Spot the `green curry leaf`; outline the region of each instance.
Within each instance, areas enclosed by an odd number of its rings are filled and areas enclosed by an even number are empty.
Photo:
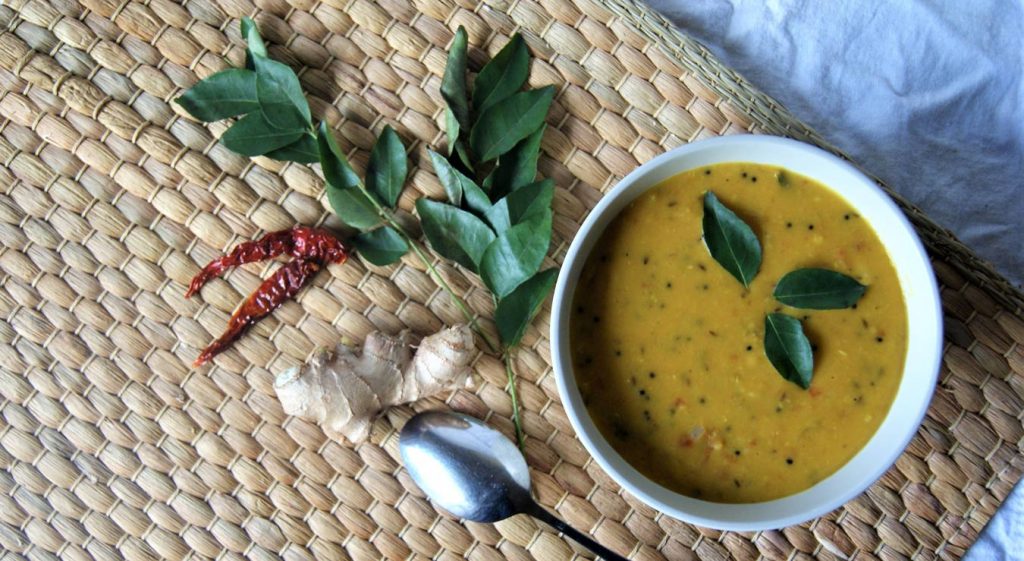
[[[453,155],[461,144],[459,138],[461,126],[450,107],[445,107],[445,124],[447,139],[447,152],[449,156]]]
[[[467,207],[478,215],[483,216],[491,207],[491,201],[487,194],[473,181],[470,181],[463,185],[464,193],[464,201]]]
[[[458,161],[464,169],[469,172],[473,172],[474,168],[472,160],[466,147],[466,142],[461,139],[455,144],[455,153],[458,157]]]
[[[466,29],[459,25],[449,51],[445,71],[440,89],[443,98],[447,104],[453,118],[448,125],[448,135],[449,151],[452,151],[458,139],[459,129],[469,130],[471,123],[469,113],[469,103],[466,88],[467,48],[468,39]],[[452,129],[454,122],[454,132]]]
[[[526,221],[516,225],[501,233],[484,252],[480,265],[480,274],[486,286],[500,299],[505,297],[537,272],[550,245],[552,226],[552,213],[549,208],[547,211]]]
[[[326,188],[329,201],[333,210],[343,222],[357,229],[364,230],[372,228],[380,222],[380,218],[366,196],[359,188],[337,188],[328,183]]]
[[[367,189],[378,197],[387,207],[394,207],[403,189],[407,174],[407,159],[404,146],[397,134],[390,126],[385,126],[372,149],[366,172],[365,183]]]
[[[704,196],[703,233],[705,243],[713,258],[747,288],[760,268],[762,257],[761,245],[751,228],[732,211],[719,201],[713,192],[708,191]]]
[[[246,68],[250,70],[254,70],[255,66],[253,61],[254,57],[267,57],[268,55],[266,47],[253,20],[247,17],[243,17],[240,26],[242,37],[247,41],[246,58]]]
[[[256,75],[252,71],[232,68],[218,72],[197,83],[175,100],[180,105],[191,115],[200,121],[211,122],[246,114],[258,110],[259,106],[256,95]]]
[[[518,143],[509,151],[499,157],[497,165],[491,175],[490,191],[493,198],[500,198],[513,191],[525,185],[532,184],[537,173],[537,166],[543,135],[547,124],[542,124],[539,128]]]
[[[521,35],[516,34],[510,40],[481,70],[474,81],[473,100],[473,109],[477,115],[481,115],[488,109],[516,93],[524,85],[529,73],[529,51]]]
[[[507,195],[485,211],[485,216],[491,225],[499,234],[518,224],[550,209],[554,191],[554,181],[550,179],[546,179],[527,185]]]
[[[298,128],[307,129],[311,127],[311,113],[297,76],[286,64],[261,56],[254,56],[253,60],[256,73],[256,93],[264,118],[275,127],[287,130]]]
[[[490,161],[507,152],[523,139],[532,134],[543,124],[554,95],[554,86],[547,86],[540,89],[517,93],[497,104],[490,106],[481,114],[470,133],[470,147],[481,162]]]
[[[321,164],[327,182],[337,188],[359,188],[361,183],[357,174],[352,168],[342,152],[326,122],[322,121],[318,128],[318,150],[321,156]]]
[[[428,149],[428,153],[435,172],[444,189],[449,202],[456,206],[461,206],[464,189],[464,185],[472,181],[462,173],[455,169],[445,157],[434,151]]]
[[[524,282],[504,298],[499,301],[495,310],[495,320],[501,340],[508,348],[517,345],[520,341],[528,326],[539,311],[554,285],[558,272],[554,267],[538,273]]]
[[[791,316],[779,313],[771,313],[766,316],[764,345],[767,358],[783,378],[798,385],[807,390],[810,386],[813,373],[813,352],[809,341],[804,333],[800,320]]]
[[[352,240],[357,251],[369,262],[378,266],[386,266],[399,260],[409,250],[409,246],[399,233],[390,226],[383,226],[376,229],[358,234]]]
[[[451,165],[450,161],[443,156],[429,149],[428,154],[434,167],[435,172],[443,186],[450,202],[456,206],[461,206],[464,201],[467,207],[481,215],[492,205],[486,193],[471,179]]]
[[[773,295],[777,300],[792,307],[819,310],[848,308],[857,302],[865,292],[866,287],[847,275],[831,270],[819,268],[805,268],[792,271],[781,278],[775,288]]]
[[[472,214],[453,206],[421,197],[416,203],[416,206],[424,232],[432,248],[443,257],[454,260],[474,272],[478,271],[482,257],[495,238],[494,232],[481,220]]]
[[[309,133],[304,132],[303,136],[299,140],[281,148],[268,152],[264,155],[269,158],[282,161],[290,161],[309,164],[320,162],[320,157],[316,137]]]
[[[325,122],[321,122],[317,141],[321,165],[326,181],[326,192],[331,206],[340,219],[351,226],[363,230],[372,228],[380,222],[380,217],[375,206],[361,187],[361,182],[343,154],[342,154]]]
[[[264,119],[261,112],[254,111],[236,122],[221,136],[221,142],[229,149],[245,156],[259,156],[286,146],[300,139],[305,132],[301,129],[283,130],[274,127]]]

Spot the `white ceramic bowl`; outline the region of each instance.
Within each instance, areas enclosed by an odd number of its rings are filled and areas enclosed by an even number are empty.
[[[637,168],[605,195],[586,219],[569,248],[556,285],[551,322],[552,355],[558,387],[568,418],[587,449],[616,482],[646,503],[676,518],[703,526],[727,530],[754,531],[793,525],[823,515],[852,499],[881,476],[899,456],[917,430],[929,404],[938,373],[942,348],[942,315],[937,284],[925,250],[908,220],[895,204],[873,181],[844,161],[816,147],[788,139],[767,136],[737,135],[700,141],[680,147],[659,156]],[[569,325],[574,289],[591,250],[613,218],[633,200],[663,180],[690,169],[722,162],[749,162],[779,166],[817,180],[844,198],[874,228],[895,266],[906,304],[909,326],[908,347],[902,380],[890,411],[868,444],[837,472],[804,492],[767,502],[747,504],[721,504],[689,498],[654,483],[626,462],[607,442],[589,416],[576,383],[571,360]]]

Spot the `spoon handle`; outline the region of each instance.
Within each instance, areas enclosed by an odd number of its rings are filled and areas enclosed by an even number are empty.
[[[534,502],[531,506],[528,514],[546,523],[562,533],[576,541],[596,554],[607,561],[629,561],[624,557],[615,553],[598,543],[588,535],[572,527],[550,512]]]

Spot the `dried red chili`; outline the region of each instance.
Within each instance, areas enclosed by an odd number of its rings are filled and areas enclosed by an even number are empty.
[[[326,264],[344,262],[348,256],[348,251],[339,240],[327,231],[300,226],[288,230],[270,233],[259,240],[243,243],[226,255],[209,263],[192,281],[186,297],[191,296],[210,279],[219,275],[229,267],[273,257],[287,253],[296,259],[279,268],[261,284],[233,314],[223,335],[204,349],[194,363],[194,367],[200,366],[224,350],[243,335],[250,326],[269,314],[285,301],[297,294],[309,279]]]
[[[282,303],[299,292],[307,280],[313,276],[322,267],[316,261],[296,260],[283,265],[262,283],[234,313],[229,320],[224,334],[204,349],[193,365],[198,367],[224,350],[243,335],[246,330],[260,319],[268,315]]]
[[[343,262],[347,256],[347,251],[338,239],[328,231],[302,226],[297,226],[287,230],[272,232],[258,240],[239,244],[229,253],[210,262],[194,277],[186,294],[186,298],[190,297],[211,279],[220,275],[229,267],[269,259],[286,253],[297,259],[315,260],[322,263]]]

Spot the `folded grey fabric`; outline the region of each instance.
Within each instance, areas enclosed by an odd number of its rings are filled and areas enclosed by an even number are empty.
[[[1024,5],[1015,1],[981,0],[970,2],[909,0],[889,3],[830,1],[649,0],[650,4],[755,84],[940,224],[948,228],[1019,287],[1024,281],[1024,91],[1021,76],[1024,59]],[[964,559],[968,561],[1024,561],[1024,485],[1018,485]]]
[[[936,221],[946,227],[1019,287],[1024,281],[1024,96],[1021,76],[1024,53],[1024,7],[1016,1],[980,0],[972,2],[910,0],[888,3],[829,1],[649,0],[650,5],[668,16],[687,34],[707,45],[717,56],[775,99]]]

